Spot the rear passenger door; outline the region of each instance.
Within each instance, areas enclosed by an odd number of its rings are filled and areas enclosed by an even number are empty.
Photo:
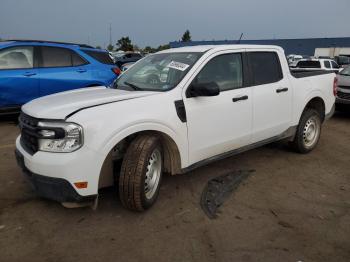
[[[281,134],[289,128],[290,126],[292,114],[292,91],[287,77],[284,78],[279,56],[275,51],[268,52],[258,52],[248,51],[249,67],[251,71],[253,99],[253,127],[252,144]]]
[[[87,61],[81,57],[74,51],[66,48],[47,46],[40,46],[41,56],[39,60],[40,96],[42,96],[64,91],[74,89],[85,87],[89,84],[90,74],[86,67]]]

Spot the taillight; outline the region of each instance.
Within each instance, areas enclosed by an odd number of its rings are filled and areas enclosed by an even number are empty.
[[[121,70],[117,67],[113,68],[112,67],[112,71],[118,76],[121,74]]]
[[[338,83],[338,79],[336,76],[334,79],[333,88],[333,93],[335,97],[337,95]]]

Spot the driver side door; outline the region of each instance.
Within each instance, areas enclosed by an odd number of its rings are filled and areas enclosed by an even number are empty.
[[[189,97],[188,90],[183,94],[183,98],[186,110],[187,118],[189,149],[189,162],[192,164],[239,148],[249,144],[251,139],[252,123],[252,91],[244,78],[245,72],[244,68],[243,53],[228,53],[226,52],[213,55],[207,59],[205,65],[197,70],[197,74],[191,82],[197,84],[209,84],[214,82],[219,86],[220,92],[218,96],[209,96]],[[188,89],[192,88],[190,84]]]

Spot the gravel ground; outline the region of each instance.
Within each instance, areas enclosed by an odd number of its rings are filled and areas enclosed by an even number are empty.
[[[18,133],[17,127],[8,119],[3,119],[0,124],[0,261],[8,262],[15,261],[62,261],[66,262],[107,261],[262,261],[297,261],[334,262],[350,261],[350,113],[337,114],[324,125],[319,146],[309,155],[302,155],[291,152],[284,144],[277,143],[244,153],[240,155],[217,162],[184,175],[164,177],[158,201],[153,208],[144,213],[133,213],[122,208],[114,188],[102,190],[98,208],[95,212],[91,208],[65,209],[58,203],[38,198],[32,190],[16,165],[14,155],[14,140]],[[219,218],[209,219],[200,208],[200,200],[203,189],[209,179],[241,169],[252,169],[256,170],[228,199],[220,208]]]

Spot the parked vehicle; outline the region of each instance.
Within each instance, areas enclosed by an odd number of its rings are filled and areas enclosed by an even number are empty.
[[[303,57],[302,55],[289,55],[288,57],[287,55],[287,60],[290,67],[295,67],[298,62],[299,61],[304,58]]]
[[[291,68],[292,71],[321,71],[319,70],[327,71],[331,71],[336,73],[338,72],[340,68],[338,64],[333,60],[329,59],[301,59],[297,64],[295,68]]]
[[[156,201],[163,173],[176,174],[184,173],[215,160],[229,156],[279,140],[288,139],[295,150],[301,153],[307,153],[313,150],[319,141],[322,123],[333,114],[335,99],[335,74],[331,72],[313,72],[291,73],[282,48],[273,46],[235,45],[199,46],[170,49],[149,56],[138,62],[115,81],[114,89],[92,88],[66,92],[35,100],[23,106],[20,118],[21,135],[16,139],[16,154],[18,162],[38,193],[43,197],[66,203],[96,199],[99,188],[112,185],[118,180],[120,200],[127,209],[142,211],[149,208]],[[140,72],[144,72],[151,64],[159,76],[166,73],[162,82],[147,81],[148,74],[135,78]]]
[[[135,62],[128,62],[130,63],[126,63],[122,65],[121,70],[123,72],[127,70],[135,64]]]
[[[340,109],[345,108],[345,107],[350,108],[350,66],[348,66],[348,67],[344,69],[338,74],[337,79],[337,85],[338,83],[336,102],[338,108]]]
[[[338,56],[334,58],[336,59],[335,60],[337,63],[341,68],[345,68],[349,66],[350,64],[350,56]]]
[[[115,64],[119,67],[121,68],[124,64],[132,62],[134,63],[141,59],[142,57],[143,56],[139,53],[128,52],[122,55],[118,56],[115,57]]]
[[[30,40],[11,40],[9,41],[0,42],[0,114],[18,113],[21,105],[36,98],[47,95],[63,91],[85,87],[98,86],[109,86],[120,73],[120,70],[114,65],[107,52],[84,45]]]

